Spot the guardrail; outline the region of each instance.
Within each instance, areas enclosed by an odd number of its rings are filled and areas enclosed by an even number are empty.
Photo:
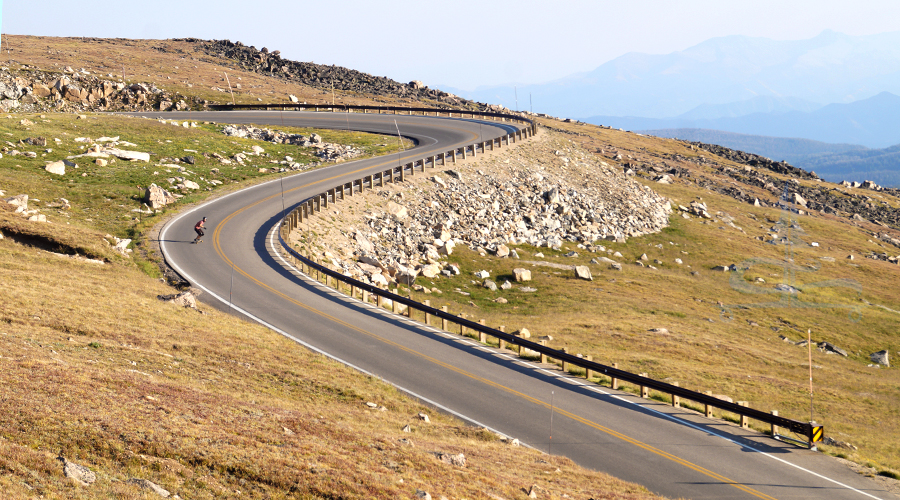
[[[424,316],[424,324],[431,325],[432,318],[440,318],[442,329],[447,331],[450,323],[455,324],[462,335],[467,329],[477,333],[481,342],[486,344],[488,336],[495,338],[501,350],[515,345],[521,355],[529,351],[540,357],[542,363],[551,360],[560,361],[563,371],[569,373],[570,366],[581,367],[587,380],[601,374],[610,379],[610,386],[616,390],[621,381],[640,387],[641,397],[648,398],[650,389],[670,395],[672,406],[680,406],[682,398],[703,405],[705,416],[711,417],[713,408],[739,415],[739,422],[742,428],[749,428],[749,418],[771,425],[771,434],[775,438],[813,447],[823,438],[823,427],[813,422],[805,422],[779,416],[777,410],[769,413],[751,408],[744,402],[733,403],[714,397],[710,392],[702,393],[652,379],[643,374],[635,374],[619,369],[615,363],[611,366],[548,347],[542,343],[529,340],[449,313],[446,307],[439,309],[430,306],[427,300],[424,304],[355,279],[328,268],[291,248],[287,241],[290,232],[300,227],[302,222],[327,206],[349,195],[384,184],[385,180],[389,182],[403,182],[407,168],[411,177],[419,165],[424,173],[427,163],[435,168],[439,159],[445,166],[449,155],[456,163],[456,153],[461,150],[464,159],[469,149],[475,154],[479,145],[483,153],[488,142],[493,151],[494,144],[513,143],[534,134],[534,122],[520,117],[514,118],[529,122],[530,126],[515,133],[454,149],[453,151],[420,159],[348,182],[311,197],[294,206],[282,220],[279,229],[280,244],[303,272],[317,280],[324,276],[325,286],[331,286],[330,281],[335,279],[335,288],[339,290],[341,282],[349,288],[350,296],[355,298],[359,293],[367,303],[372,297],[380,307],[385,299],[391,301],[393,312],[399,312],[398,304],[405,305],[410,319],[413,311],[420,311]],[[807,438],[807,443],[778,433],[781,428]]]
[[[474,119],[476,117],[515,121],[527,123],[533,134],[537,132],[537,124],[532,120],[518,114],[491,112],[474,111],[444,108],[385,106],[338,104],[307,104],[295,103],[275,104],[260,103],[256,104],[211,104],[206,106],[211,110],[244,110],[259,109],[270,110],[274,109],[285,110],[305,110],[337,112],[349,112],[354,109],[365,114],[372,113],[380,114],[389,112],[395,114],[404,112],[410,115],[420,113],[427,116],[431,112],[435,116],[442,116],[446,114],[449,118],[453,118],[454,114],[461,118],[469,117]]]

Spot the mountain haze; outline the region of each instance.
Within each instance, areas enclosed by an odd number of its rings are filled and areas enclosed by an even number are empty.
[[[797,138],[803,138],[821,142],[858,144],[871,148],[884,148],[900,143],[900,97],[886,91],[870,98],[847,104],[830,104],[811,112],[793,111],[778,113],[755,113],[743,116],[700,119],[676,118],[663,119],[610,116],[593,116],[585,119],[588,123],[600,124],[628,130],[648,130],[682,128],[696,128],[726,131],[742,134]]]
[[[871,97],[883,91],[900,94],[900,32],[863,36],[851,36],[827,30],[812,39],[781,41],[739,35],[714,38],[684,50],[663,55],[628,53],[604,64],[592,71],[541,84],[518,86],[519,109],[529,109],[529,96],[533,97],[534,111],[565,117],[580,118],[598,115],[664,118],[682,115],[700,106],[736,103],[767,96],[784,102],[847,103]],[[465,97],[515,107],[514,89],[510,86],[480,89],[470,92],[447,89]],[[797,109],[808,111],[803,104]]]

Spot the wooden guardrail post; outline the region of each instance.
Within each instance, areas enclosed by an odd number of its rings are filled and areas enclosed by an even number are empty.
[[[673,394],[672,397],[672,406],[675,407],[679,407],[680,405],[680,396]],[[679,382],[673,382],[672,385],[679,387]]]
[[[483,331],[479,331],[479,342],[482,343],[486,343],[487,339],[486,335]],[[485,326],[485,323],[486,324],[484,319],[480,319],[479,322],[480,325]]]
[[[569,364],[566,360],[562,360],[561,364],[563,364],[561,368],[563,373],[567,374],[569,370]],[[568,352],[567,348],[562,348],[561,351],[565,353],[569,353]]]
[[[640,389],[640,394],[641,398],[648,398],[649,396],[649,388],[641,384]],[[640,373],[639,376],[644,377],[648,377],[648,373]]]
[[[616,390],[618,390],[618,386],[619,382],[618,378],[614,377],[611,377],[611,389]],[[618,369],[618,363],[613,363],[613,368]]]
[[[503,350],[507,348],[507,344],[506,340],[502,339],[498,339],[498,343],[499,349]],[[505,332],[505,326],[502,325],[498,327],[498,331]]]
[[[447,331],[448,331],[448,321],[447,319],[442,317],[441,320],[441,326],[442,330]],[[441,309],[444,313],[448,313],[448,306],[442,306]]]
[[[587,368],[585,373],[585,377],[588,381],[593,378],[594,378],[594,372],[591,368]],[[588,361],[593,361],[592,356],[587,354],[586,359]]]
[[[424,321],[427,326],[430,326],[431,314],[427,312],[425,312],[425,316]],[[430,307],[431,305],[430,300],[425,300],[424,303],[425,306]]]
[[[362,295],[362,301],[367,304],[369,303],[369,292],[365,290],[363,290]]]
[[[749,428],[749,420],[747,416],[745,415],[740,415],[740,426],[745,429]],[[748,407],[749,406],[749,402],[745,401],[739,401],[736,403],[740,406],[744,407]]]
[[[376,294],[376,303],[379,308],[383,308],[383,300],[384,300],[383,296],[379,293],[380,294]]]
[[[548,362],[548,357],[544,352],[540,353],[540,363],[544,364]],[[542,340],[538,342],[541,344],[539,345],[546,346],[546,341]]]
[[[460,335],[463,336],[465,335],[465,329],[462,323],[459,324],[460,330]],[[464,313],[460,313],[460,318],[464,319],[466,318],[466,314]]]
[[[771,434],[773,437],[779,434],[778,431],[779,431],[779,427],[775,424],[771,424]],[[771,413],[774,416],[778,416],[778,411],[776,410],[772,410]]]
[[[711,418],[713,416],[712,411],[712,406],[708,404],[704,404],[704,413],[707,418]],[[709,391],[704,391],[706,395],[711,397],[713,392]]]

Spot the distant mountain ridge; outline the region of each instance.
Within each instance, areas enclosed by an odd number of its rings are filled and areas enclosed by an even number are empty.
[[[900,95],[900,32],[861,36],[851,36],[828,30],[811,39],[782,41],[736,35],[711,39],[684,50],[662,55],[629,53],[604,64],[592,71],[537,85],[518,86],[519,109],[529,110],[529,96],[534,101],[534,111],[563,117],[580,118],[591,116],[639,116],[656,118],[675,117],[689,112],[699,106],[737,103],[764,96],[786,100],[793,99],[815,103],[846,103],[872,97],[883,91]],[[493,102],[516,108],[513,86],[509,85],[468,91],[451,90],[461,96],[485,102]]]
[[[661,119],[609,116],[593,116],[583,120],[589,123],[600,124],[628,130],[651,130],[681,128],[694,128],[726,131],[743,134],[782,137],[802,138],[831,143],[849,143],[858,144],[871,148],[884,148],[900,143],[900,96],[887,92],[882,92],[873,97],[847,104],[831,104],[807,113],[796,111],[775,114],[771,113],[756,113],[744,116],[709,119],[689,119],[683,118]]]
[[[826,143],[804,139],[758,136],[712,130],[682,128],[678,129],[644,130],[638,131],[644,134],[710,144],[715,144],[737,150],[761,155],[777,161],[783,160],[797,167],[816,172],[819,177],[831,182],[839,182],[844,180],[861,182],[870,180],[886,187],[900,187],[900,145],[882,149],[870,149],[860,145]]]

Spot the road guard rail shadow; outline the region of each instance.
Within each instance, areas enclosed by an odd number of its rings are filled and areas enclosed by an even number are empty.
[[[640,397],[648,398],[651,390],[669,395],[673,406],[681,406],[681,399],[699,403],[706,417],[713,417],[713,408],[738,415],[741,427],[748,428],[750,419],[769,424],[773,438],[812,448],[823,438],[823,427],[813,422],[805,422],[779,416],[777,410],[769,413],[751,408],[744,402],[733,403],[714,397],[710,392],[702,393],[618,369],[617,364],[609,366],[534,342],[447,312],[447,308],[436,309],[426,300],[424,304],[355,279],[329,268],[291,248],[287,241],[289,234],[305,220],[337,201],[388,182],[403,182],[406,175],[413,176],[418,168],[424,173],[427,166],[447,165],[448,160],[456,163],[458,154],[465,160],[470,150],[474,157],[479,148],[483,154],[487,149],[512,144],[532,136],[537,130],[535,122],[522,116],[511,114],[426,108],[410,108],[383,106],[321,105],[290,104],[276,105],[216,105],[213,109],[306,109],[394,111],[426,114],[430,113],[489,118],[522,123],[526,126],[513,133],[460,147],[450,151],[419,159],[347,182],[311,197],[294,206],[282,219],[279,229],[279,242],[288,256],[303,272],[328,286],[332,286],[341,293],[342,285],[354,299],[359,294],[366,303],[374,299],[380,308],[390,301],[393,312],[400,312],[400,305],[406,306],[406,313],[411,319],[414,311],[420,312],[426,325],[431,325],[433,320],[440,320],[442,329],[450,332],[450,324],[463,335],[468,331],[476,333],[480,342],[487,343],[488,337],[495,338],[499,349],[515,348],[521,355],[539,356],[542,363],[554,360],[561,362],[563,372],[570,373],[570,367],[581,367],[588,380],[600,375],[609,379],[611,388],[616,389],[621,381],[640,387]],[[780,428],[806,438],[805,442],[779,433]]]

